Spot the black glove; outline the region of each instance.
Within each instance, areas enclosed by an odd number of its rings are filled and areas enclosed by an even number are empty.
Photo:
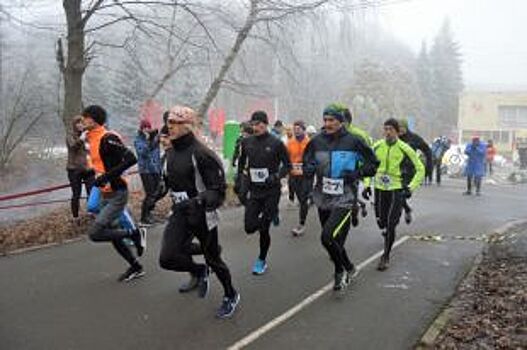
[[[206,211],[211,211],[216,209],[221,206],[221,197],[218,191],[210,190],[208,190],[204,192],[199,196],[204,206]]]
[[[265,180],[265,185],[270,186],[274,185],[280,181],[280,179],[279,175],[275,173],[268,176]]]
[[[402,192],[404,197],[404,198],[408,199],[411,198],[412,194],[410,189],[408,187],[404,187]]]
[[[103,174],[99,176],[94,180],[94,186],[98,187],[102,187],[103,186],[107,183],[109,182],[108,176],[105,174]]]
[[[372,194],[372,192],[371,187],[367,187],[365,188],[364,188],[362,192],[362,196],[365,200],[369,200]]]

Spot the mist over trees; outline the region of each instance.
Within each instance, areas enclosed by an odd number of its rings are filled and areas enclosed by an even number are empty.
[[[286,1],[250,0],[208,1],[91,1],[69,0],[59,4],[53,0],[18,1],[0,5],[0,96],[1,108],[0,141],[6,138],[9,104],[17,90],[13,86],[25,86],[24,97],[38,113],[25,113],[24,126],[39,114],[38,127],[29,132],[20,125],[19,132],[54,139],[59,145],[64,138],[64,126],[85,105],[95,103],[103,105],[110,112],[111,126],[126,135],[132,135],[137,126],[142,107],[147,99],[154,99],[166,108],[176,103],[193,106],[206,118],[207,110],[223,109],[228,119],[245,120],[254,109],[265,109],[273,119],[279,118],[289,122],[300,119],[316,126],[320,125],[322,108],[329,102],[340,101],[351,105],[355,123],[376,135],[383,119],[390,117],[411,117],[418,131],[428,138],[451,131],[456,126],[458,93],[463,89],[460,46],[455,40],[447,20],[432,43],[424,43],[420,52],[415,53],[381,27],[376,11],[384,2],[341,1],[290,0]]]

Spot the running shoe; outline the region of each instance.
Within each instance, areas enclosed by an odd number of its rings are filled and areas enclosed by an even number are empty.
[[[335,279],[333,289],[335,291],[342,291],[347,287],[348,283],[347,280],[348,282],[347,272],[343,271],[345,272],[337,273],[335,275]]]
[[[357,276],[359,272],[356,268],[354,264],[352,264],[351,269],[347,270],[346,273],[346,280],[347,284],[350,284],[353,279]]]
[[[204,298],[207,296],[209,289],[209,270],[207,266],[205,266],[204,272],[196,279],[198,279],[197,283],[198,295],[199,298]]]
[[[265,260],[262,260],[258,258],[255,262],[253,266],[252,273],[255,275],[260,275],[264,274],[267,268],[267,265]]]
[[[412,212],[410,211],[406,211],[404,215],[405,222],[406,224],[410,224],[412,221]]]
[[[276,214],[273,218],[272,220],[272,224],[276,227],[280,225],[280,219],[279,214]]]
[[[137,228],[139,229],[135,229],[132,235],[132,239],[137,250],[137,254],[138,256],[142,256],[146,248],[146,232],[147,232],[145,228]]]
[[[293,236],[302,236],[305,232],[306,229],[304,225],[300,225],[300,224],[298,225],[292,229],[292,232]]]
[[[191,274],[190,277],[189,281],[181,285],[178,290],[179,290],[180,293],[186,293],[190,292],[194,290],[198,287],[198,277],[195,275]]]
[[[352,212],[351,217],[351,223],[353,227],[357,227],[359,223],[358,214],[358,212]]]
[[[384,271],[388,268],[389,258],[384,255],[381,256],[377,269],[379,271]]]
[[[236,292],[236,293],[233,297],[229,298],[230,297],[224,297],[219,309],[217,310],[216,317],[222,319],[230,318],[234,313],[238,304],[239,304],[240,300],[240,294]]]
[[[132,266],[127,269],[124,273],[119,276],[118,281],[121,282],[128,282],[134,279],[140,278],[141,277],[145,275],[145,273],[142,266],[140,265],[136,265],[138,266]]]

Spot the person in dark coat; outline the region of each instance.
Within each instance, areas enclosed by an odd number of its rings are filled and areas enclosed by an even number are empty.
[[[154,207],[150,204],[155,202],[154,198],[158,188],[161,174],[160,148],[158,131],[152,127],[150,122],[146,120],[142,120],[137,134],[134,141],[134,145],[138,160],[138,168],[145,194],[145,197],[142,204],[140,225],[144,226],[148,226],[153,224],[151,213]]]
[[[482,179],[485,174],[485,167],[486,149],[487,147],[485,143],[481,142],[479,136],[474,136],[471,143],[467,145],[465,149],[465,153],[468,157],[465,169],[465,174],[467,177],[467,190],[462,194],[467,195],[472,195],[472,183],[474,183],[476,190],[476,194],[477,196],[481,195],[481,185]]]
[[[88,161],[88,150],[86,144],[86,133],[82,121],[83,117],[79,115],[74,117],[72,121],[72,130],[67,134],[66,141],[68,152],[67,171],[72,193],[72,197],[70,202],[73,219],[77,225],[79,222],[79,207],[82,190],[82,184],[84,183],[85,189],[88,197],[95,179],[95,174]]]

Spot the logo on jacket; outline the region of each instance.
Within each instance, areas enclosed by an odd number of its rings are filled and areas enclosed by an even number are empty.
[[[269,152],[271,151],[271,147],[270,146],[266,146],[265,149],[268,153]]]

